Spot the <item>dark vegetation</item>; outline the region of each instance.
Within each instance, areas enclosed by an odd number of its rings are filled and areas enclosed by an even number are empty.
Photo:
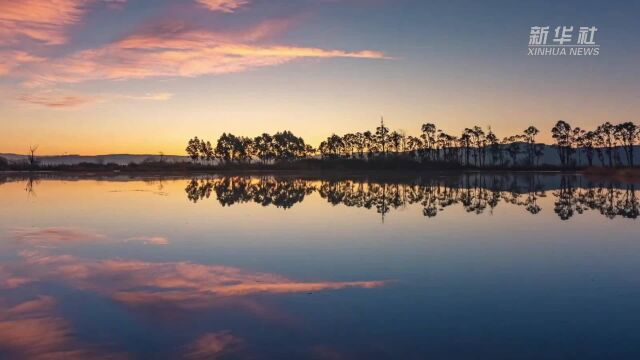
[[[19,170],[147,172],[162,171],[174,172],[255,170],[260,171],[283,170],[394,171],[401,170],[414,171],[437,170],[572,170],[596,166],[611,168],[635,167],[634,146],[640,139],[640,127],[629,121],[616,125],[607,122],[589,131],[573,127],[565,121],[558,121],[551,131],[555,144],[551,146],[536,142],[536,137],[540,132],[536,127],[530,126],[521,133],[500,139],[490,128],[485,130],[478,126],[464,129],[460,135],[449,134],[430,123],[422,124],[420,136],[407,135],[398,131],[391,131],[382,121],[375,131],[349,133],[342,136],[333,134],[315,148],[288,130],[271,135],[266,133],[253,138],[223,133],[215,143],[196,137],[189,140],[185,150],[191,161],[175,162],[153,159],[139,163],[131,163],[127,165],[88,163],[69,165],[41,165],[35,154],[38,146],[31,146],[27,161],[11,163],[0,157],[0,170]],[[542,161],[545,151],[552,149],[560,161],[556,164],[547,164]]]

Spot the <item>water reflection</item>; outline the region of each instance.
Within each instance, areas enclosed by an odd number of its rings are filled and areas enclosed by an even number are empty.
[[[384,286],[386,281],[303,281],[270,272],[264,272],[223,264],[208,264],[189,261],[155,261],[121,258],[96,258],[68,253],[76,246],[115,244],[134,242],[151,245],[169,245],[169,239],[157,236],[134,236],[117,238],[85,228],[57,227],[20,227],[12,228],[0,235],[6,235],[13,257],[0,263],[0,358],[31,359],[108,359],[131,358],[131,353],[121,353],[107,344],[123,344],[127,341],[115,334],[93,344],[81,338],[75,316],[93,318],[96,323],[109,323],[108,319],[100,318],[98,309],[80,310],[65,314],[62,305],[68,301],[56,288],[75,294],[89,294],[121,306],[137,318],[158,324],[163,322],[170,332],[176,331],[177,319],[193,316],[206,317],[208,313],[242,313],[267,322],[291,322],[291,316],[270,302],[267,297],[290,294],[311,294],[324,291],[346,289],[371,289]],[[242,358],[251,356],[246,353],[246,340],[225,327],[221,328],[207,319],[206,331],[194,334],[190,329],[191,337],[176,347],[176,338],[166,344],[169,348],[166,358],[210,359],[229,354]],[[133,320],[119,319],[118,328]],[[133,350],[125,346],[123,350]]]
[[[280,176],[136,177],[121,175],[107,177],[46,175],[0,177],[0,359],[72,358],[281,358],[286,359],[519,358],[513,354],[529,354],[528,358],[562,357],[569,353],[579,358],[638,358],[640,339],[636,330],[640,312],[638,222],[623,220],[638,218],[637,184],[590,180],[581,176],[553,174],[476,174],[386,178],[354,176],[346,178]]]
[[[492,211],[502,202],[517,206],[534,215],[544,211],[537,201],[550,193],[554,198],[554,211],[560,219],[566,220],[587,210],[594,210],[611,219],[618,217],[636,219],[639,214],[638,194],[634,184],[591,182],[577,176],[564,175],[549,179],[536,175],[485,175],[475,174],[453,177],[434,177],[418,178],[408,182],[387,182],[364,180],[309,180],[269,177],[229,177],[193,178],[185,189],[188,199],[194,203],[214,196],[222,206],[253,202],[262,205],[288,209],[301,202],[309,195],[316,192],[330,204],[372,209],[383,216],[391,211],[414,204],[421,204],[423,216],[431,218],[451,206],[461,205],[468,213],[479,214]]]

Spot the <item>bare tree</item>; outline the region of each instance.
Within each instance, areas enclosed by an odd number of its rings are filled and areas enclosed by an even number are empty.
[[[29,149],[29,151],[28,160],[31,167],[34,167],[36,164],[36,160],[35,153],[37,150],[39,146],[40,145],[31,145]]]

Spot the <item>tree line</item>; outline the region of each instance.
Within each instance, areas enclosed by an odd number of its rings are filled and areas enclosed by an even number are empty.
[[[295,136],[291,131],[283,131],[272,135],[265,133],[259,136],[252,138],[223,133],[217,141],[215,147],[208,141],[202,140],[197,137],[190,139],[186,148],[187,155],[194,161],[198,161],[210,163],[216,160],[222,161],[227,163],[232,162],[248,162],[255,158],[265,163],[275,160],[288,161],[304,158],[315,154],[315,149],[309,145],[301,137]]]
[[[535,167],[541,165],[546,145],[535,141],[540,132],[535,126],[528,126],[522,133],[500,138],[490,128],[484,129],[478,126],[464,129],[459,135],[449,134],[432,123],[422,124],[419,136],[408,135],[402,131],[392,130],[382,120],[376,129],[340,135],[332,134],[315,149],[301,138],[288,131],[279,132],[274,135],[265,133],[254,138],[223,133],[214,146],[208,141],[195,137],[189,140],[186,151],[192,161],[207,164],[216,162],[229,163],[249,163],[256,160],[264,164],[280,161],[290,161],[316,157],[324,159],[404,159],[425,163],[447,163],[471,167],[511,167],[518,166]],[[575,167],[581,164],[583,154],[588,165],[593,166],[597,158],[601,166],[622,166],[620,147],[627,165],[634,165],[634,145],[640,141],[640,128],[632,122],[626,122],[616,125],[606,122],[592,130],[584,130],[579,127],[574,128],[567,122],[559,120],[551,130],[555,148],[562,167]]]

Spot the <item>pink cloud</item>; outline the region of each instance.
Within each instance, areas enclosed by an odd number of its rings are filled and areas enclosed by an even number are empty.
[[[242,346],[243,342],[241,339],[233,335],[227,331],[222,331],[218,332],[208,333],[202,335],[190,344],[186,346],[185,353],[182,358],[189,359],[217,359],[224,355],[237,350]]]
[[[262,67],[273,66],[305,58],[341,58],[386,59],[387,55],[373,50],[352,51],[283,45],[262,45],[255,42],[281,30],[285,25],[281,22],[267,22],[246,31],[223,33],[190,28],[180,24],[171,24],[158,27],[151,30],[135,34],[100,48],[81,51],[65,58],[54,60],[23,73],[32,85],[52,83],[73,83],[92,80],[142,79],[156,77],[192,77],[240,72]]]
[[[126,240],[128,242],[138,242],[142,243],[146,245],[167,245],[169,244],[169,240],[165,237],[157,236],[140,236],[136,237],[132,237]]]
[[[65,28],[78,22],[84,12],[83,6],[88,2],[85,0],[0,0],[0,44],[17,43],[22,36],[51,45],[61,44],[66,42]]]
[[[0,45],[17,44],[24,38],[34,40],[49,45],[58,45],[66,43],[68,39],[66,32],[68,27],[79,23],[89,4],[97,2],[102,2],[110,8],[122,8],[127,0],[0,0]]]
[[[120,259],[106,260],[86,259],[70,255],[51,255],[45,252],[25,250],[19,253],[21,261],[0,266],[0,284],[6,283],[11,279],[26,279],[15,284],[12,288],[31,283],[54,281],[80,290],[93,292],[112,299],[133,308],[141,307],[152,310],[168,308],[172,311],[160,311],[158,315],[175,314],[175,310],[189,311],[217,307],[242,309],[256,316],[272,320],[290,322],[290,318],[251,296],[257,294],[279,294],[341,289],[350,287],[371,288],[383,286],[386,282],[378,281],[334,282],[330,281],[296,281],[277,274],[251,271],[229,266],[197,264],[189,262],[152,262]],[[15,357],[24,358],[96,358],[98,349],[81,344],[73,335],[73,330],[65,320],[54,313],[56,301],[47,295],[8,307],[0,296],[0,348]],[[192,359],[215,359],[243,349],[244,341],[226,330],[203,334],[181,349],[181,357]],[[76,237],[66,234],[62,238]]]
[[[212,11],[215,11],[227,13],[232,13],[241,8],[249,4],[249,0],[194,0],[202,6]]]
[[[276,274],[268,273],[252,272],[229,266],[196,264],[189,262],[167,262],[159,263],[129,260],[111,260],[93,261],[80,259],[70,255],[54,256],[24,250],[21,254],[26,261],[28,274],[11,276],[29,276],[33,278],[46,279],[53,278],[59,281],[66,281],[76,288],[94,291],[108,295],[121,302],[133,305],[170,304],[185,308],[197,308],[215,305],[221,300],[231,297],[241,297],[258,294],[273,294],[298,293],[349,288],[376,288],[384,285],[385,281],[359,281],[343,282],[321,281],[310,282],[296,281]],[[119,279],[110,282],[106,279]]]
[[[174,97],[172,93],[167,92],[147,93],[138,95],[120,94],[111,94],[89,95],[52,90],[45,91],[37,91],[29,93],[24,93],[17,96],[16,100],[26,104],[42,106],[57,109],[75,108],[97,103],[108,102],[122,100],[153,101],[167,101]]]
[[[13,306],[8,306],[0,299],[1,304],[0,309],[0,347],[4,356],[10,358],[33,359],[71,359],[104,358],[115,359],[124,357],[114,354],[99,353],[93,348],[80,343],[75,337],[74,331],[68,323],[54,312],[56,303],[54,298],[47,296],[41,296],[35,299],[26,301]]]
[[[11,272],[6,265],[0,265],[0,288],[9,289],[17,288],[33,281],[33,280],[27,277],[22,276],[18,276]]]
[[[32,63],[41,62],[46,60],[45,58],[33,55],[23,51],[11,50],[0,51],[0,75],[11,75],[11,72],[19,69],[21,65]]]
[[[40,93],[23,94],[18,97],[19,101],[30,104],[43,106],[53,108],[69,108],[78,107],[97,102],[100,97],[74,94],[62,94],[55,92],[42,92]]]
[[[71,227],[52,227],[42,228],[35,227],[31,228],[17,228],[10,231],[10,234],[20,243],[30,245],[50,245],[70,243],[79,243],[100,241],[106,239],[105,235],[83,229]]]

